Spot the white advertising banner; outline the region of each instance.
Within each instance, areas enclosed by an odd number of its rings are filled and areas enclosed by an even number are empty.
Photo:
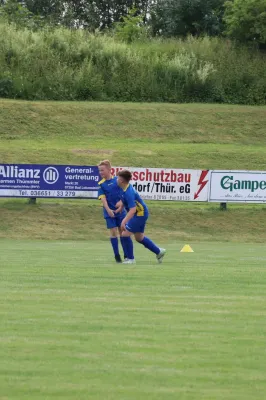
[[[210,171],[209,198],[209,202],[237,202],[262,203],[266,203],[266,171]]]
[[[133,186],[144,199],[149,200],[189,201],[207,201],[208,196],[209,170],[175,169],[145,168],[125,167],[113,167],[112,174],[116,175],[119,170],[128,169],[132,172],[133,177],[131,182]]]

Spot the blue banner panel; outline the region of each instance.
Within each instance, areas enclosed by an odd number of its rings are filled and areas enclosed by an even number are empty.
[[[51,165],[17,164],[0,164],[0,197],[17,197],[70,198],[97,198],[97,193],[98,189],[97,184],[100,179],[97,166]]]

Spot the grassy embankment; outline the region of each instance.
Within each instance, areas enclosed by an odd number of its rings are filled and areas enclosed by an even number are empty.
[[[258,107],[190,104],[186,105],[151,104],[91,103],[73,103],[27,102],[8,100],[0,100],[0,161],[6,163],[68,163],[82,165],[93,165],[106,156],[116,165],[212,169],[240,169],[265,170],[266,138],[266,107]],[[265,209],[264,205],[230,206],[227,213],[220,212],[217,205],[152,202],[150,207],[152,216],[149,225],[149,230],[155,232],[161,240],[172,241],[180,240],[259,241],[265,242],[266,236]],[[37,206],[28,206],[24,200],[1,199],[0,204],[0,237],[6,238],[77,239],[103,239],[106,234],[102,227],[102,217],[98,202],[90,201],[80,201],[38,200]]]

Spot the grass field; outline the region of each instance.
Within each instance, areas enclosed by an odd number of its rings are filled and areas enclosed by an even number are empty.
[[[158,267],[152,254],[137,246],[137,266],[114,265],[98,201],[68,200],[38,200],[36,205],[27,205],[26,200],[0,199],[0,400],[145,400],[263,400],[266,392],[266,294],[265,244],[266,238],[266,210],[264,205],[229,205],[228,211],[222,212],[217,204],[149,202],[151,216],[146,232],[169,250],[164,265]],[[183,105],[161,104],[71,103],[0,101],[0,162],[70,164],[91,165],[107,157],[116,165],[209,169],[238,169],[265,170],[266,138],[266,107],[250,107],[190,104]],[[178,252],[185,243],[191,244],[195,253],[185,254]]]
[[[173,104],[81,103],[30,102],[0,100],[0,159],[4,162],[74,163],[81,165],[92,165],[107,156],[113,163],[122,165],[158,167],[209,169],[264,169],[266,149],[266,107],[228,106],[222,105],[188,104],[179,105]]]
[[[0,100],[0,162],[21,163],[41,163],[93,165],[103,158],[109,158],[114,165],[209,169],[238,169],[265,170],[266,138],[266,107],[235,106],[198,104],[151,104],[64,102],[32,102],[9,100]],[[155,230],[160,239],[172,242],[176,240],[210,241],[262,242],[266,240],[265,208],[261,206],[229,206],[229,213],[221,213],[216,205],[164,203],[150,204],[152,216],[149,229]],[[73,201],[38,201],[38,207],[29,207],[24,201],[0,200],[0,238],[31,239],[106,239],[106,233],[97,227],[102,224],[100,207],[93,202]]]
[[[150,217],[147,226],[147,233],[152,236],[156,235],[163,243],[173,243],[177,241],[234,242],[241,242],[266,243],[266,210],[264,205],[229,205],[227,212],[219,211],[219,204],[205,204],[165,202],[149,202]],[[101,207],[98,201],[87,201],[79,200],[67,201],[38,199],[36,205],[28,205],[25,199],[19,200],[0,200],[0,238],[24,239],[77,240],[105,240],[105,246],[109,246],[108,242],[108,235],[102,215]]]
[[[75,399],[121,399],[248,400],[262,400],[265,396],[266,354],[265,350],[266,330],[266,292],[265,245],[248,244],[193,244],[194,253],[179,253],[181,243],[168,246],[168,254],[164,266],[158,266],[149,252],[137,247],[137,266],[119,266],[112,263],[110,250],[100,242],[24,241],[0,240],[1,267],[0,294],[1,336],[0,359],[0,400]]]

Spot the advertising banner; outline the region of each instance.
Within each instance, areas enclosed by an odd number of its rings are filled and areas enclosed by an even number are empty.
[[[209,170],[175,169],[145,168],[124,167],[114,167],[111,174],[116,175],[118,171],[126,168],[132,172],[133,177],[131,182],[133,186],[139,193],[143,199],[150,200],[194,201],[207,201],[208,195]]]
[[[0,164],[0,197],[24,197],[37,198],[41,197],[48,198],[97,198],[98,182],[100,179],[97,166],[81,166],[59,165],[38,165],[16,164]]]
[[[260,171],[211,171],[209,190],[209,202],[231,202],[264,203],[266,202],[266,172]]]

